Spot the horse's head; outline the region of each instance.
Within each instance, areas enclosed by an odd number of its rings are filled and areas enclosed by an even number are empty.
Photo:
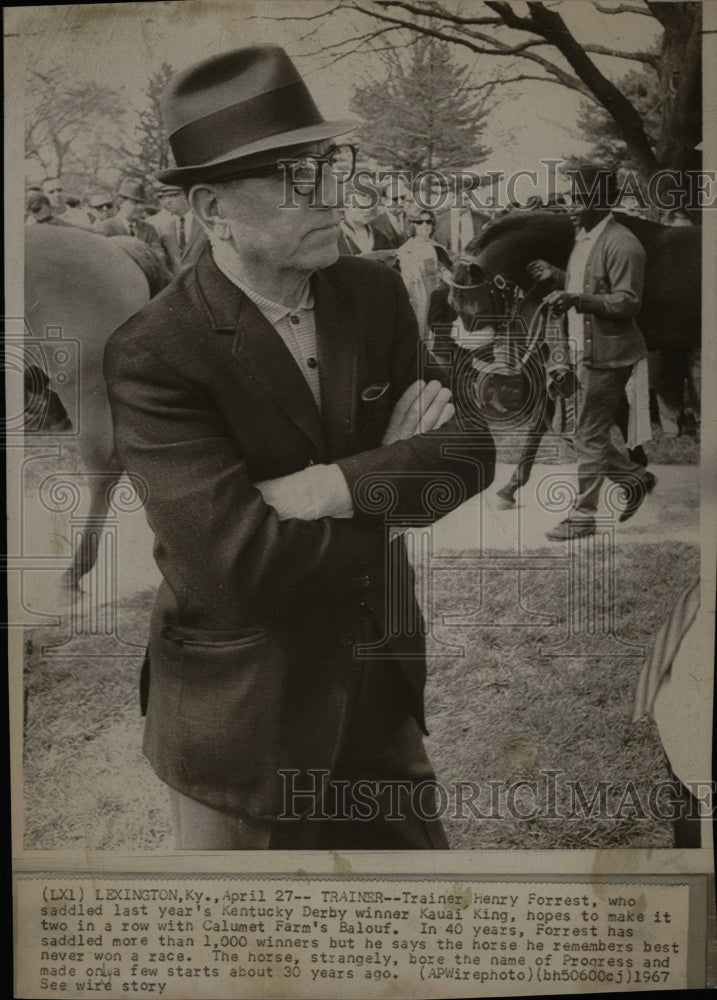
[[[476,330],[494,323],[506,315],[507,309],[506,292],[507,286],[500,275],[489,274],[476,257],[466,251],[455,265],[450,280],[449,302],[458,314],[466,330]]]

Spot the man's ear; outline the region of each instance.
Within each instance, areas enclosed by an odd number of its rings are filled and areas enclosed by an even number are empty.
[[[223,211],[216,188],[209,184],[198,184],[191,188],[188,194],[188,201],[194,215],[210,237],[222,240],[229,240],[231,236],[231,230]]]

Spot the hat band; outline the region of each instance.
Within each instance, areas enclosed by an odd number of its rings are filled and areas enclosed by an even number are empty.
[[[184,126],[172,134],[170,141],[177,166],[181,168],[202,165],[257,141],[305,127],[321,124],[324,120],[304,83],[300,81],[216,111]]]

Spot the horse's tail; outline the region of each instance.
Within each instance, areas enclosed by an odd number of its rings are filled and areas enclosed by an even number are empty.
[[[161,257],[145,242],[130,236],[118,235],[109,238],[117,243],[141,270],[148,282],[150,297],[154,296],[170,282],[172,277]]]
[[[49,375],[36,364],[25,366],[24,379],[25,411],[24,416],[24,428],[26,432],[50,432],[67,431],[72,428],[72,423],[62,401],[56,392],[50,388]]]

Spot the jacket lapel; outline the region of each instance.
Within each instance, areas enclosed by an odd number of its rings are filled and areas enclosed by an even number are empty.
[[[311,281],[314,297],[322,408],[322,419],[330,458],[341,457],[351,453],[351,446],[355,427],[357,390],[361,349],[360,332],[357,327],[356,310],[348,307],[349,293],[330,269],[316,272]]]
[[[204,306],[210,317],[213,328],[219,332],[233,333],[232,356],[262,387],[272,399],[313,444],[321,461],[326,459],[326,446],[319,413],[312,392],[279,334],[250,299],[227,279],[217,267],[208,249],[202,253],[197,266],[198,287]]]

